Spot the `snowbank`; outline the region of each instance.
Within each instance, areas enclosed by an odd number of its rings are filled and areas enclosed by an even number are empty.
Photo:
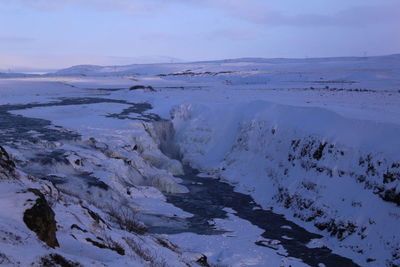
[[[335,236],[337,239],[326,239],[327,245],[356,260],[361,264],[399,264],[400,230],[397,226],[400,222],[399,210],[400,200],[400,138],[400,125],[345,118],[333,112],[318,108],[308,108],[280,105],[262,101],[241,104],[181,105],[172,110],[173,120],[176,131],[176,140],[180,147],[183,160],[204,172],[215,174],[237,185],[238,190],[249,193],[265,207],[271,207],[291,217],[313,225],[327,235]]]

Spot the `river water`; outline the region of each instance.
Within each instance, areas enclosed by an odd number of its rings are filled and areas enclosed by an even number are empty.
[[[217,179],[200,177],[196,171],[187,166],[184,176],[179,177],[183,180],[182,184],[189,188],[189,193],[183,194],[166,194],[167,201],[195,216],[181,220],[181,224],[167,224],[159,223],[150,227],[151,232],[167,234],[190,232],[206,235],[215,235],[222,234],[220,230],[216,230],[209,220],[220,218],[227,218],[227,212],[223,209],[228,208],[233,209],[238,217],[246,220],[264,230],[263,237],[267,239],[278,240],[288,253],[288,256],[301,259],[306,263],[312,266],[318,266],[321,262],[327,266],[358,266],[351,260],[333,253],[329,248],[308,248],[306,244],[316,238],[321,238],[319,234],[311,233],[280,215],[268,210],[263,210],[250,196],[234,191],[234,187]],[[100,98],[72,98],[70,99],[61,99],[57,102],[40,104],[12,105],[6,105],[0,106],[0,145],[6,145],[13,146],[22,142],[35,142],[39,139],[51,141],[68,140],[73,141],[79,139],[79,134],[61,129],[49,128],[52,122],[45,120],[25,117],[11,114],[9,111],[29,108],[49,106],[82,105],[101,103],[116,103],[127,104],[131,106],[118,114],[109,114],[108,116],[118,119],[138,119],[145,121],[155,121],[160,119],[157,115],[145,113],[152,107],[146,103],[131,103],[126,101]],[[52,161],[56,160],[57,151],[48,155],[42,155],[45,159],[41,159],[39,153],[36,160],[47,160]],[[259,246],[271,247],[268,243],[258,242]],[[131,114],[139,115],[139,117],[131,118]],[[32,131],[40,134],[32,135]],[[172,218],[163,218],[167,220]]]
[[[268,210],[264,210],[253,200],[251,196],[234,191],[234,187],[226,183],[214,178],[197,177],[198,172],[190,168],[186,168],[185,175],[181,176],[184,185],[188,188],[190,192],[185,194],[167,194],[167,201],[187,212],[191,213],[195,216],[187,219],[187,223],[186,227],[169,227],[157,226],[152,229],[153,232],[170,234],[186,232],[191,232],[204,235],[211,234],[221,234],[209,221],[216,218],[227,218],[227,212],[223,209],[230,208],[236,212],[235,215],[246,220],[264,230],[263,237],[267,239],[278,240],[282,246],[286,249],[288,256],[302,259],[307,265],[316,266],[322,262],[325,266],[359,266],[351,260],[333,253],[331,250],[325,247],[319,248],[309,248],[305,245],[313,239],[323,237],[319,235],[308,231],[280,215]],[[257,242],[257,245],[273,248],[275,248],[267,243]]]

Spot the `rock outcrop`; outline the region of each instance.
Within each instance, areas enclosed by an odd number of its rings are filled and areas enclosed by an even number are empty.
[[[3,180],[13,178],[16,176],[15,173],[15,165],[13,161],[11,159],[9,155],[4,148],[0,146],[0,180]]]
[[[55,215],[44,196],[39,190],[35,189],[30,189],[27,191],[34,193],[38,197],[35,203],[32,208],[28,209],[24,212],[23,220],[29,229],[33,231],[37,234],[38,238],[44,242],[49,246],[53,248],[60,247],[56,237],[57,225],[56,227]]]

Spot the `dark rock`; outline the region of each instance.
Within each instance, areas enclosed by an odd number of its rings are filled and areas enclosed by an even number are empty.
[[[84,208],[88,213],[94,221],[95,221],[99,224],[102,223],[106,225],[107,225],[105,221],[95,212],[86,207],[82,206],[82,208]]]
[[[52,253],[54,254],[49,254],[48,256],[44,257],[42,257],[40,262],[40,266],[47,267],[61,266],[62,267],[79,267],[83,266],[79,263],[71,261],[66,259],[62,256],[58,254]]]
[[[134,90],[143,89],[147,90],[146,89],[151,91],[155,91],[155,90],[152,86],[136,85],[131,87],[130,86],[129,90]]]
[[[351,235],[356,232],[357,228],[357,227],[354,223],[350,222],[344,222],[340,221],[336,222],[336,221],[332,219],[326,222],[317,222],[313,224],[321,231],[326,230],[332,235],[330,236],[336,236],[339,240],[343,240],[347,237]]]
[[[4,148],[0,146],[0,179],[2,176],[9,177],[7,178],[15,177],[15,164],[11,159],[11,158]]]
[[[388,184],[386,183],[391,183],[397,180],[400,180],[400,172],[391,172],[388,170],[389,171],[385,171],[387,172],[383,174],[383,183]]]
[[[200,258],[196,260],[197,263],[202,266],[209,267],[210,267],[209,262],[208,264],[207,258],[203,253]]]
[[[76,229],[85,233],[89,232],[88,231],[83,229],[82,228],[75,224],[73,224],[72,226],[71,224],[71,229]]]
[[[39,190],[35,189],[28,189],[28,191],[34,193],[38,197],[33,207],[29,209],[24,212],[23,220],[29,229],[36,233],[39,239],[46,243],[49,246],[53,248],[60,247],[56,237],[57,225],[56,227],[55,215],[44,196]]]
[[[13,265],[11,260],[3,253],[0,253],[0,265],[8,265],[12,266]]]
[[[109,246],[105,244],[98,242],[89,238],[86,238],[85,240],[93,245],[102,249],[108,249],[112,250],[116,252],[120,255],[125,255],[125,251],[120,245],[115,242],[116,243],[112,245],[114,246]]]
[[[323,155],[323,151],[326,145],[327,145],[326,141],[325,143],[320,143],[320,144],[317,150],[314,152],[313,157],[314,159],[319,160],[321,159]]]
[[[387,190],[386,190],[378,195],[383,199],[383,200],[397,204],[397,206],[400,206],[400,193],[398,193],[396,192],[396,188],[392,188]]]

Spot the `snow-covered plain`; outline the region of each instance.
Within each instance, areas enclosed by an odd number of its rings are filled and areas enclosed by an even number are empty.
[[[231,212],[227,218],[214,220],[215,227],[233,231],[228,235],[204,235],[188,232],[164,235],[131,233],[110,216],[116,209],[123,213],[135,214],[135,218],[147,224],[180,224],[192,215],[168,203],[163,193],[184,193],[188,191],[176,176],[183,174],[183,164],[189,164],[207,176],[218,178],[235,186],[235,190],[251,195],[261,207],[284,215],[288,219],[323,237],[310,243],[309,247],[326,247],[362,266],[395,266],[400,264],[400,138],[400,55],[365,58],[291,59],[247,59],[175,64],[156,64],[102,67],[98,66],[79,66],[41,76],[0,75],[0,142],[17,166],[19,179],[2,179],[1,231],[6,235],[29,236],[23,241],[1,241],[0,250],[4,264],[14,265],[39,264],[45,255],[57,253],[68,259],[87,265],[103,265],[111,266],[132,265],[175,266],[195,263],[204,253],[210,263],[232,266],[304,266],[305,262],[286,256],[284,246],[277,250],[256,245],[263,231]],[[16,194],[28,188],[38,188],[52,204],[56,219],[59,248],[53,249],[41,244],[21,221],[25,203],[33,193]],[[20,126],[24,118],[42,119],[32,122],[43,126],[29,129]],[[103,219],[94,226],[88,209],[97,212]],[[93,247],[93,240],[109,248]],[[116,243],[127,253],[117,254]],[[51,138],[56,132],[64,132],[59,138]],[[138,251],[138,241],[143,249]],[[16,225],[9,230],[7,225]]]

